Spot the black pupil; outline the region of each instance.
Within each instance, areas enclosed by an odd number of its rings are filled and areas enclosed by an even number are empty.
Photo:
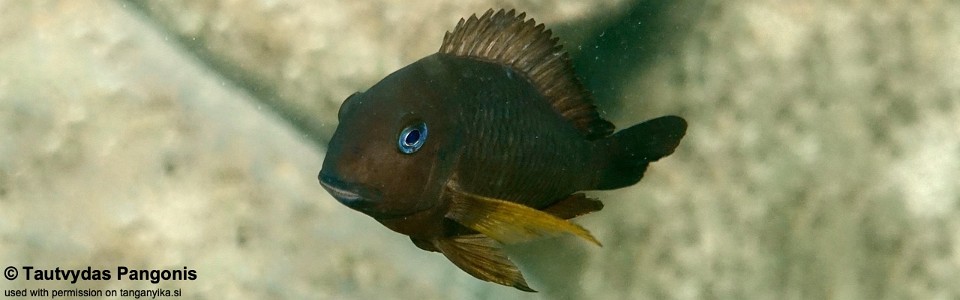
[[[416,143],[420,138],[420,134],[419,130],[415,129],[410,131],[407,135],[404,140],[405,144],[410,145],[412,145]]]

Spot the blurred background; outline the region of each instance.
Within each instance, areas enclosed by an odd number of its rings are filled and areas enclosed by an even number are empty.
[[[196,269],[198,280],[151,283],[109,280],[76,283],[0,280],[0,288],[181,288],[186,298],[451,299],[496,298],[603,299],[960,299],[960,4],[955,1],[632,1],[518,0],[334,1],[291,2],[266,0],[136,1],[38,1],[0,1],[0,265],[73,268]],[[604,243],[602,249],[565,236],[508,248],[538,294],[528,294],[472,278],[435,253],[420,251],[406,238],[337,203],[316,182],[326,142],[335,128],[338,104],[354,91],[366,89],[389,73],[435,51],[460,18],[500,7],[520,10],[551,27],[573,57],[578,71],[595,95],[604,116],[622,128],[660,115],[677,114],[689,120],[689,131],[675,154],[653,165],[640,184],[616,191],[589,193],[605,201],[605,210],[577,219]]]

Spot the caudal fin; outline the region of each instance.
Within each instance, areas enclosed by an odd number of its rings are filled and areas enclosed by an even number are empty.
[[[684,119],[676,116],[664,116],[641,123],[620,131],[611,136],[599,141],[604,144],[610,157],[607,164],[601,174],[598,189],[615,189],[635,184],[641,179],[649,163],[671,154],[678,145],[686,130],[687,125]]]

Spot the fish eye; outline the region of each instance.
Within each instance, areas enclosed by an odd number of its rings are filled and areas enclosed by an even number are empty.
[[[398,148],[402,153],[411,154],[419,150],[427,138],[428,131],[426,123],[422,122],[417,122],[406,127],[401,131],[398,137]]]

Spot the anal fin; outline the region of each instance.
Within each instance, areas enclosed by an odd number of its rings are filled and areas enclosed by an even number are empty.
[[[446,217],[502,243],[516,243],[529,241],[537,238],[565,233],[569,233],[601,246],[600,242],[590,234],[590,232],[578,225],[546,212],[512,202],[482,196],[460,191],[447,187],[452,200],[451,205]],[[557,209],[562,213],[566,210]]]
[[[462,270],[475,277],[482,280],[513,287],[523,291],[537,292],[529,287],[519,269],[513,264],[494,240],[479,234],[437,239],[434,244],[448,259]]]
[[[426,251],[433,252],[439,252],[439,250],[435,245],[435,244],[429,241],[412,237],[411,236],[411,241],[419,248]]]
[[[576,193],[541,210],[562,219],[570,219],[593,212],[601,210],[604,206],[603,203],[595,199],[586,197],[583,193]]]

